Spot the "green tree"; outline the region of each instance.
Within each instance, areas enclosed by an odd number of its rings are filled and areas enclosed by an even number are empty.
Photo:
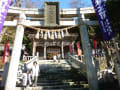
[[[120,6],[120,0],[107,0],[106,3],[106,4],[108,15],[112,24],[113,28],[113,30],[115,30],[117,36],[120,37],[120,12],[119,14]]]
[[[32,55],[33,44],[29,38],[28,38],[26,34],[24,34],[23,40],[23,44],[25,44],[27,49],[27,51],[29,54],[30,55]],[[28,52],[28,51],[29,51],[30,52]]]

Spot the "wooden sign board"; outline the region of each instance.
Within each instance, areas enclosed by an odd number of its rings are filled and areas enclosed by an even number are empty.
[[[44,11],[44,25],[47,26],[54,26],[59,25],[59,2],[45,2],[44,7],[45,8]]]

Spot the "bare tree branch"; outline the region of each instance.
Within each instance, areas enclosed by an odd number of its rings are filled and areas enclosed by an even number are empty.
[[[43,1],[41,0],[35,0],[37,1],[33,0],[15,0],[14,5],[14,6],[19,7],[32,8],[42,8],[43,6]]]
[[[71,2],[69,4],[71,8],[77,8],[86,7],[90,6],[90,3],[89,5],[88,0],[84,0],[84,3],[83,0],[71,0]]]

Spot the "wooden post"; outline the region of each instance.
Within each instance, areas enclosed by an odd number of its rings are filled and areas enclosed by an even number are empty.
[[[14,45],[11,58],[9,67],[8,72],[6,83],[5,88],[5,90],[15,90],[17,78],[18,67],[19,63],[20,57],[22,46],[23,37],[24,33],[24,28],[22,24],[24,24],[25,18],[26,20],[25,14],[21,13],[19,17],[19,20],[16,32],[15,40],[14,41]]]
[[[61,45],[62,57],[64,60],[64,49],[63,42],[62,40]]]
[[[89,86],[90,88],[90,90],[98,90],[98,81],[96,71],[94,65],[93,67],[92,58],[92,50],[90,44],[89,38],[86,25],[84,23],[82,20],[83,18],[82,19],[80,15],[79,17],[80,29],[80,33],[82,44],[84,54],[86,62],[87,73]]]
[[[46,42],[44,42],[44,59],[46,59]]]
[[[33,41],[33,56],[36,56],[36,43],[37,42]]]

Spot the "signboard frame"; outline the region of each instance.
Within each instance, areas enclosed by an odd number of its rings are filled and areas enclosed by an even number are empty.
[[[59,8],[59,2],[45,2],[44,5],[44,25],[47,26],[55,26],[59,25],[59,21],[60,17],[59,12],[60,11]]]

